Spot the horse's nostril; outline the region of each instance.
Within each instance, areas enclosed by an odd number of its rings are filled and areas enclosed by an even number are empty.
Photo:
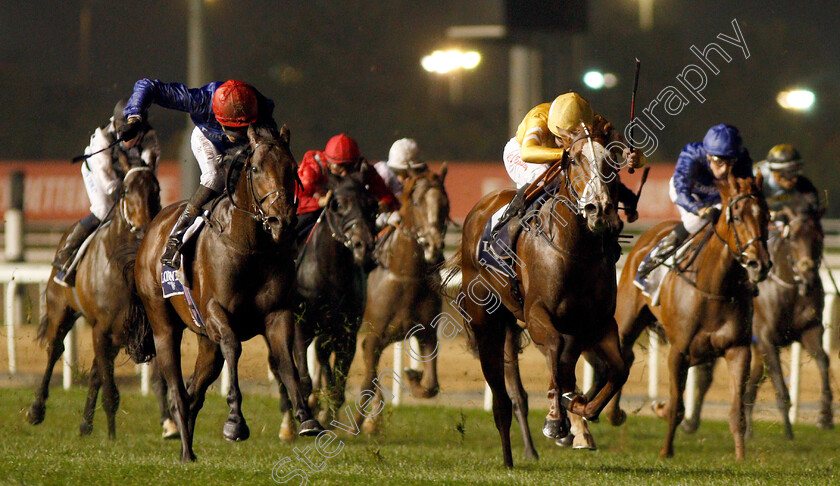
[[[747,265],[748,268],[753,269],[758,269],[759,267],[760,266],[758,261],[756,260],[748,260],[746,265]]]
[[[596,211],[596,207],[594,204],[590,203],[585,205],[584,210],[585,213],[588,214],[594,213]]]

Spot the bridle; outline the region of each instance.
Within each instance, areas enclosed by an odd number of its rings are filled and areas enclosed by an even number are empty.
[[[128,211],[128,205],[125,197],[125,193],[123,193],[120,199],[119,204],[120,212],[123,219],[128,225],[129,229],[132,234],[137,234],[141,229],[140,227],[135,225],[129,218]],[[143,165],[145,166],[141,166],[132,168],[127,172],[123,178],[123,182],[127,179],[129,175],[135,172],[146,171],[152,171],[151,167]]]
[[[717,231],[716,225],[711,225],[715,235],[725,246],[742,267],[746,268],[745,260],[747,256],[745,253],[746,249],[761,239],[762,235],[759,234],[743,243],[742,243],[738,232],[736,223],[742,222],[741,218],[733,214],[733,207],[739,202],[746,199],[752,199],[759,200],[755,194],[743,194],[734,198],[729,202],[725,211],[725,217],[729,227],[731,229],[736,248],[733,249],[729,242],[721,236]]]
[[[410,204],[411,218],[412,225],[409,227],[405,225],[401,225],[401,229],[407,233],[412,238],[421,244],[435,231],[441,234],[441,238],[445,237],[447,229],[446,219],[445,217],[439,227],[429,222],[423,211],[419,211],[420,204],[415,203],[415,197],[421,198],[431,189],[436,188],[445,194],[442,184],[436,184],[428,179],[418,176],[412,182],[410,189],[406,194],[405,201],[406,205]],[[415,191],[422,185],[422,192],[415,194]],[[427,184],[421,184],[419,183],[426,180]],[[414,224],[414,220],[418,220],[419,224]]]
[[[253,179],[254,167],[251,163],[252,158],[260,146],[271,147],[279,147],[280,145],[273,141],[260,141],[252,146],[248,146],[244,147],[235,153],[232,159],[233,160],[227,174],[225,193],[234,208],[249,215],[252,219],[261,224],[264,231],[271,233],[269,221],[272,217],[265,212],[262,207],[265,202],[269,197],[274,196],[268,205],[270,207],[283,195],[280,188],[271,191],[263,195],[259,195],[256,191]],[[231,179],[234,172],[234,166],[242,164],[243,168],[247,173],[247,179],[248,191],[251,197],[251,211],[245,210],[237,205],[232,196],[232,192],[230,188]],[[297,192],[295,192],[293,202],[293,208],[296,209],[298,205],[298,201]],[[295,170],[296,186],[302,188],[302,184]],[[243,157],[247,158],[245,162],[238,162]],[[253,170],[248,170],[250,166]]]

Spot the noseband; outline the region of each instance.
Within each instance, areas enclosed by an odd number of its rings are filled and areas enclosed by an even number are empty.
[[[713,232],[724,244],[729,251],[742,266],[745,266],[745,252],[748,247],[760,240],[761,234],[754,237],[743,243],[738,233],[736,223],[741,221],[740,218],[734,215],[732,210],[735,204],[744,199],[758,199],[754,194],[743,194],[731,200],[727,206],[725,213],[726,220],[732,230],[736,248],[734,251],[728,241],[719,235],[716,228],[713,225]]]

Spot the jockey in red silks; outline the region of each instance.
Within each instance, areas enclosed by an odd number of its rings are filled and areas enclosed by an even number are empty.
[[[299,239],[305,238],[314,225],[327,203],[327,187],[328,173],[340,178],[361,170],[363,166],[368,166],[364,172],[366,176],[366,185],[379,203],[379,212],[393,211],[399,208],[399,202],[378,173],[361,155],[358,145],[354,139],[344,134],[331,137],[323,151],[312,150],[305,153],[298,170],[298,174],[302,184],[298,191],[299,204],[297,209],[298,223],[297,229]]]
[[[81,165],[82,176],[90,203],[90,213],[75,224],[57,253],[53,265],[58,270],[53,280],[60,285],[65,286],[71,285],[74,278],[69,269],[81,245],[107,217],[119,197],[125,175],[123,167],[119,162],[120,157],[125,157],[129,162],[138,161],[156,171],[160,152],[160,145],[154,129],[146,123],[141,124],[132,136],[117,143],[120,131],[127,124],[123,111],[127,101],[122,99],[116,103],[113,115],[107,124],[96,129],[91,137],[89,146],[85,150],[85,154],[92,154]]]
[[[139,128],[145,113],[152,104],[189,113],[196,126],[191,135],[191,147],[201,170],[200,183],[173,227],[167,240],[161,260],[162,264],[175,267],[175,258],[182,245],[182,239],[186,231],[200,214],[200,208],[224,191],[225,173],[223,165],[223,153],[248,145],[247,128],[251,123],[276,128],[273,116],[274,103],[248,84],[240,81],[213,82],[199,88],[189,88],[179,83],[164,83],[158,80],[142,79],[135,83],[133,93],[124,111],[128,123],[123,131],[128,133]]]

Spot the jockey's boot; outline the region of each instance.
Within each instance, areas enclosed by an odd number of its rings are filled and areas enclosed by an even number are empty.
[[[526,209],[525,193],[530,184],[527,184],[518,189],[505,211],[499,220],[494,226],[491,231],[491,238],[495,240],[500,232],[501,228],[515,217],[521,218],[524,214]]]
[[[73,261],[80,247],[88,237],[98,226],[100,221],[94,214],[90,214],[75,224],[65,240],[63,246],[58,251],[52,265],[58,270],[53,279],[58,284],[66,287],[72,285],[72,283],[69,273],[69,268]]]
[[[689,235],[682,223],[680,223],[650,251],[639,266],[637,272],[635,280],[636,285],[646,291],[646,278],[654,268],[662,264],[685,240]]]
[[[162,264],[175,268],[179,268],[176,264],[176,258],[183,244],[183,238],[186,232],[200,214],[202,206],[214,198],[219,193],[202,185],[200,185],[188,202],[186,206],[173,227],[166,242],[164,250],[160,260]]]

